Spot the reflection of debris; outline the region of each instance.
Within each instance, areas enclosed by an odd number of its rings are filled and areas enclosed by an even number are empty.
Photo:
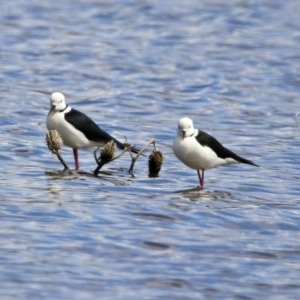
[[[159,172],[160,172],[163,161],[163,156],[161,151],[155,147],[155,144],[154,145],[155,148],[154,148],[149,156],[148,164],[149,172],[149,177],[154,177],[158,176]]]
[[[59,133],[55,130],[51,130],[47,132],[46,137],[46,142],[48,147],[51,152],[55,154],[63,165],[65,169],[69,169],[68,168],[66,164],[60,154],[59,151],[61,148],[63,144],[63,141]]]
[[[299,130],[300,132],[300,125],[299,125],[297,117],[299,113],[299,110],[294,116],[295,120]]]

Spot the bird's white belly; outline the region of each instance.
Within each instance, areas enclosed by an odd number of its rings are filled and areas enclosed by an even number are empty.
[[[86,148],[94,146],[96,146],[94,142],[90,142],[85,136],[85,135],[65,120],[63,114],[55,113],[57,114],[51,114],[47,117],[47,121],[46,123],[48,130],[57,130],[60,134],[63,140],[63,143],[67,146],[73,148]]]
[[[184,139],[178,136],[173,143],[173,151],[177,158],[190,168],[198,170],[201,169],[208,169],[216,167],[222,165],[238,163],[232,159],[225,159],[219,158],[213,150],[207,146],[203,146],[198,143],[196,139],[192,137],[188,137]]]

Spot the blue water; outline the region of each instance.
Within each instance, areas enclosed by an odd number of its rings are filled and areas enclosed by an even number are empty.
[[[299,153],[300,135],[293,116],[300,108],[300,42],[300,1],[257,0],[211,1],[139,1],[135,0],[95,1],[33,1],[15,0],[2,3],[0,13],[1,64],[0,81],[0,127],[1,131],[0,174],[0,299],[268,299],[295,299],[299,298],[300,220]],[[45,121],[49,107],[49,96],[54,90],[64,93],[69,104],[86,113],[104,129],[122,141],[125,135],[131,143],[142,146],[153,137],[164,156],[164,162],[159,178],[148,178],[147,156],[140,158],[135,165],[133,178],[127,172],[131,161],[128,155],[106,166],[96,179],[91,173],[96,167],[92,149],[79,151],[81,170],[75,173],[72,150],[65,147],[61,153],[71,170],[62,173],[62,164],[49,152],[45,142]],[[176,133],[177,121],[181,116],[190,116],[198,128],[211,134],[236,153],[259,164],[260,168],[244,165],[221,167],[206,172],[204,191],[198,190],[197,174],[180,163],[173,154],[171,146]]]

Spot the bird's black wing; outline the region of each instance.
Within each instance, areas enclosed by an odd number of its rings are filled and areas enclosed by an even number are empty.
[[[99,142],[104,144],[112,140],[116,143],[117,147],[121,149],[124,149],[124,144],[120,142],[116,139],[100,128],[93,120],[83,113],[75,109],[71,109],[70,112],[66,113],[65,116],[65,120],[68,122],[78,130],[82,132],[86,137],[88,139],[95,142]],[[134,147],[130,150],[135,153],[138,153],[139,149],[137,149]]]
[[[65,120],[68,122],[78,130],[82,132],[86,137],[88,139],[95,142],[99,142],[106,143],[112,140],[116,142],[118,147],[120,146],[117,144],[122,144],[106,132],[99,127],[93,120],[83,113],[78,111],[74,109],[71,109],[71,111],[65,114]]]
[[[232,158],[237,161],[243,163],[256,166],[259,166],[257,165],[251,161],[241,157],[236,154],[223,146],[219,141],[210,135],[205,132],[198,130],[198,135],[195,137],[198,142],[203,146],[207,146],[213,150],[216,154],[219,157],[223,159],[230,158]]]

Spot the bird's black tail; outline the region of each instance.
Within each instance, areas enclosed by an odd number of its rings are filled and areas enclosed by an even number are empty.
[[[242,163],[252,165],[258,167],[260,166],[256,164],[251,161],[244,158],[238,156],[238,158],[236,160]]]

